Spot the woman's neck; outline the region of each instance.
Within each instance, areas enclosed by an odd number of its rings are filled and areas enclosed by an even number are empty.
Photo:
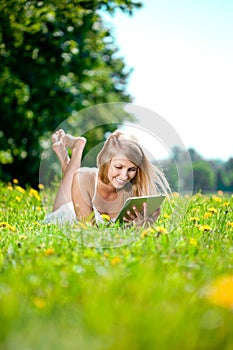
[[[113,186],[112,185],[103,183],[100,179],[98,179],[97,188],[97,190],[99,194],[103,199],[111,201],[111,200],[115,200],[118,196],[119,192],[121,192],[121,189],[120,191],[118,190]]]

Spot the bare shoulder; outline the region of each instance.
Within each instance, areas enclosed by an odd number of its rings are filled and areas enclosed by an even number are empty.
[[[79,169],[74,173],[74,175],[77,179],[77,177],[81,180],[85,179],[86,181],[95,179],[95,177],[97,172],[97,168],[93,168],[83,167]]]
[[[97,168],[91,168],[83,167],[79,169],[74,173],[73,181],[73,185],[75,189],[77,185],[77,187],[82,191],[83,195],[85,194],[91,197],[93,196],[94,192],[96,175],[97,171]]]

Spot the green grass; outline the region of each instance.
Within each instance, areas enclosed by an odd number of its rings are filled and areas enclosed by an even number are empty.
[[[233,211],[233,197],[220,194],[206,196],[198,194],[188,199],[189,203],[188,210],[177,222],[172,232],[168,233],[171,221],[169,207],[165,205],[159,220],[152,229],[124,230],[120,227],[111,228],[103,227],[98,229],[82,226],[72,228],[41,224],[52,198],[43,191],[43,204],[39,192],[28,188],[25,192],[16,182],[8,185],[0,184],[1,207],[0,212],[0,350],[7,350],[42,350],[46,349],[67,350],[159,349],[220,350],[233,348]],[[174,202],[181,203],[187,199],[177,197]]]

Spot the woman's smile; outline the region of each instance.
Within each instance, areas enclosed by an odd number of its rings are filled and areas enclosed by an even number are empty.
[[[137,166],[133,163],[127,159],[123,158],[116,158],[116,157],[111,160],[109,169],[108,174],[108,178],[111,184],[116,188],[120,188],[124,187],[126,183],[130,181],[136,176],[137,170]]]

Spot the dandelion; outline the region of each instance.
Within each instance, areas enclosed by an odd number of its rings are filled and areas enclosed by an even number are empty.
[[[190,217],[190,221],[192,221],[197,222],[201,220],[197,217]]]
[[[204,218],[208,218],[212,217],[213,213],[212,215],[212,212],[208,212],[204,213]]]
[[[113,266],[118,264],[122,261],[121,260],[117,255],[116,257],[112,258],[111,262],[111,266],[112,264]]]
[[[226,275],[218,278],[214,281],[211,284],[208,288],[206,297],[211,303],[228,308],[233,309],[233,275]]]
[[[172,218],[171,217],[171,216],[167,214],[163,214],[163,218],[168,219]]]
[[[16,232],[17,231],[15,226],[10,225],[8,222],[0,222],[0,228],[3,227],[1,228],[6,228],[12,231],[12,232]]]
[[[56,251],[52,248],[47,248],[44,252],[46,256],[49,256],[54,254],[55,252]]]
[[[150,234],[155,232],[155,230],[151,227],[147,228],[149,229],[144,230],[140,236],[141,238],[142,239],[149,235]]]
[[[166,230],[167,229],[162,226],[158,226],[154,229],[156,229],[157,233],[162,234],[166,234],[169,232]]]
[[[45,308],[46,304],[45,299],[40,297],[35,297],[34,299],[34,303],[37,308],[41,309]]]
[[[24,189],[20,186],[16,186],[15,189],[21,193],[25,194],[23,193],[25,193],[25,189]]]
[[[227,222],[227,226],[231,226],[233,229],[233,222]]]
[[[14,188],[10,185],[7,186],[9,187],[7,187],[9,191],[12,191],[13,189]]]
[[[216,202],[221,203],[222,202],[222,198],[220,198],[216,196],[212,196],[212,199]]]
[[[18,179],[14,179],[11,181],[15,184],[18,184],[19,182],[19,180]]]
[[[104,221],[109,222],[110,220],[110,216],[106,214],[101,214],[101,218],[102,217]]]
[[[228,207],[230,203],[228,202],[223,202],[223,204],[221,204],[225,207]]]
[[[202,231],[209,231],[213,229],[208,225],[199,225],[199,230]]]
[[[212,207],[207,210],[212,213],[217,213],[217,209],[213,207]]]
[[[39,195],[38,191],[32,188],[30,188],[29,192],[29,196],[36,198],[39,202],[41,199]]]
[[[191,237],[189,241],[190,245],[191,245],[195,247],[197,247],[198,244],[196,239],[192,237]]]
[[[15,199],[18,203],[19,202],[21,201],[21,197],[20,196],[16,196]]]
[[[44,185],[43,184],[39,184],[38,187],[41,191],[42,190],[44,189]]]

